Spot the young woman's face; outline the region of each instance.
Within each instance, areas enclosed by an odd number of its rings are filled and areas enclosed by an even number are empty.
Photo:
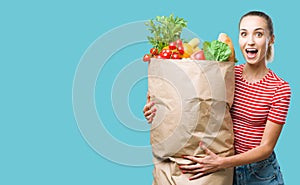
[[[265,63],[266,61],[266,55],[269,44],[273,44],[273,36],[271,40],[271,38],[269,34],[268,25],[267,27],[267,22],[264,18],[257,16],[247,16],[242,19],[240,23],[239,44],[244,57],[248,63],[253,64],[257,64],[262,62]]]

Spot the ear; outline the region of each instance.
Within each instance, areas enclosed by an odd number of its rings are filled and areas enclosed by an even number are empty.
[[[274,44],[275,40],[275,37],[274,33],[271,37],[270,35],[269,46],[270,46]]]

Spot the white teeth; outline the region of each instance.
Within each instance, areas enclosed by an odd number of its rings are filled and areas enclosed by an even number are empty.
[[[246,51],[253,52],[258,51],[255,49],[246,49]]]

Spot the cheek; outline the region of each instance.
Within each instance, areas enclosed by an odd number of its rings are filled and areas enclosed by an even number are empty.
[[[240,46],[245,44],[247,40],[246,38],[239,36],[239,41],[238,39],[239,43]]]
[[[239,39],[239,46],[241,50],[243,49],[245,45],[245,41],[243,39]]]
[[[260,45],[260,49],[264,52],[266,52],[268,47],[268,42],[261,42]]]

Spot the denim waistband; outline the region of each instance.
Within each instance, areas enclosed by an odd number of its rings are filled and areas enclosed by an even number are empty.
[[[274,151],[273,151],[269,157],[263,160],[256,162],[244,165],[238,166],[235,168],[247,168],[247,169],[252,167],[254,166],[266,164],[274,162],[276,159],[277,161],[276,156],[276,155]]]
[[[260,165],[274,162],[275,159],[276,161],[276,155],[274,151],[273,151],[269,157],[263,160],[246,165],[248,166],[252,167],[250,166],[255,166],[259,164],[262,164]]]
[[[279,165],[276,158],[275,152],[272,152],[270,156],[267,158],[263,160],[249,164],[245,165],[239,166],[235,168],[234,185],[251,184],[262,184],[260,185],[267,184],[284,184],[282,175],[280,169]]]

